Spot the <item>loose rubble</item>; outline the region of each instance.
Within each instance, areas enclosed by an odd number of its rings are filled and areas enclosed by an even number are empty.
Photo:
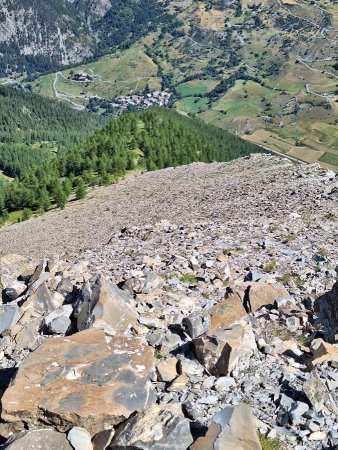
[[[335,212],[322,207],[321,214],[330,217],[320,222],[305,224],[308,205],[321,200],[331,202],[337,199],[338,184],[335,178],[328,178],[317,167],[301,165],[292,169],[306,200],[287,220],[281,215],[269,215],[269,202],[274,202],[274,191],[267,188],[260,201],[266,201],[265,217],[260,217],[253,204],[246,218],[247,225],[234,227],[220,218],[181,224],[162,220],[140,226],[126,227],[113,234],[106,245],[85,251],[74,258],[50,258],[34,262],[21,256],[8,254],[1,259],[0,274],[2,297],[0,308],[0,378],[1,400],[0,436],[6,449],[30,448],[45,443],[51,449],[123,449],[262,450],[261,437],[277,440],[280,450],[316,450],[338,447],[338,283],[336,279],[337,258],[334,251],[337,240]],[[305,197],[311,183],[322,187],[315,196]],[[272,161],[273,157],[254,156],[253,161]]]

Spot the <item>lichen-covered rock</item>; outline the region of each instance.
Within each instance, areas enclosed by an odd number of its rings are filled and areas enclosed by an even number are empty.
[[[153,351],[144,342],[141,338],[107,337],[102,330],[90,329],[66,338],[53,338],[46,341],[25,360],[20,367],[12,385],[6,391],[2,399],[2,420],[9,422],[25,422],[31,429],[46,424],[50,424],[60,431],[64,431],[73,426],[85,427],[92,435],[100,431],[117,424],[129,417],[133,412],[143,409],[152,404],[155,398],[148,376],[154,365]]]

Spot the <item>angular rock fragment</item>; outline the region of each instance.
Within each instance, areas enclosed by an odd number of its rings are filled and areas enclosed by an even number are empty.
[[[333,341],[338,331],[338,281],[333,286],[331,291],[326,293],[317,299],[314,303],[314,311],[318,317],[317,322],[317,327],[324,335],[326,340]]]
[[[210,317],[209,312],[205,310],[195,311],[188,317],[184,321],[187,327],[189,335],[193,338],[196,338],[205,333],[209,329],[210,323]]]
[[[33,318],[23,326],[20,329],[15,336],[15,349],[18,350],[26,349],[30,349],[34,348],[37,338],[37,329],[41,321]]]
[[[189,420],[184,418],[180,404],[170,404],[166,405],[155,405],[142,412],[138,413],[127,421],[116,433],[111,444],[108,448],[110,450],[131,449],[144,450],[184,450],[188,449],[193,440],[190,430]]]
[[[9,329],[16,324],[19,319],[20,315],[20,311],[18,307],[15,305],[0,305],[0,334]]]
[[[330,413],[334,414],[338,417],[337,401],[333,398],[315,370],[313,370],[309,379],[304,383],[303,388],[305,394],[312,405],[317,412],[323,412],[326,414]]]
[[[66,435],[55,431],[51,429],[36,429],[38,430],[25,431],[21,433],[15,435],[9,439],[3,448],[7,450],[30,450],[28,449],[36,450],[40,449],[57,450],[73,450],[73,448],[68,441]]]
[[[83,330],[92,327],[103,330],[111,335],[122,334],[135,324],[136,326],[138,315],[132,304],[132,296],[119,288],[101,275],[99,275],[90,283],[86,283],[82,290],[82,296],[77,306],[76,319],[77,317],[77,326],[79,330]]]
[[[31,273],[34,266],[26,257],[20,255],[14,254],[8,254],[0,258],[0,290],[7,288],[11,288],[21,273],[27,270]]]
[[[115,429],[109,429],[100,432],[95,435],[92,441],[93,446],[93,450],[106,450],[110,443],[115,433]]]
[[[333,361],[338,362],[338,347],[332,345],[324,341],[322,341],[315,347],[317,348],[313,348],[313,358],[312,362],[311,362],[313,366],[320,364],[324,362],[331,362]]]
[[[242,371],[248,367],[250,358],[257,349],[254,335],[250,323],[243,321],[236,323],[232,328],[226,329],[218,329],[212,330],[204,335],[194,340],[194,344],[196,355],[201,364],[213,375],[218,376],[226,376],[236,369],[236,373]]]
[[[160,362],[156,367],[158,374],[160,380],[166,382],[170,382],[176,378],[177,374],[177,360],[174,356],[165,361]]]
[[[168,389],[167,388],[168,392],[182,392],[185,390],[186,386],[189,381],[189,378],[185,375],[179,375],[170,385]]]
[[[12,384],[6,391],[2,399],[2,420],[8,422],[24,422],[30,428],[35,428],[42,424],[52,425],[60,431],[65,431],[74,426],[79,426],[88,430],[91,435],[115,425],[129,417],[131,413],[146,408],[154,402],[155,398],[152,388],[148,379],[149,373],[153,371],[154,360],[153,351],[141,338],[107,337],[102,330],[90,329],[66,338],[52,338],[47,340],[22,363]]]
[[[71,325],[70,317],[73,311],[72,305],[64,305],[54,311],[47,316],[44,321],[48,331],[52,334],[66,334]]]
[[[51,293],[47,286],[46,282],[44,280],[39,286],[34,293],[27,298],[22,305],[22,308],[25,309],[32,307],[41,314],[45,314],[53,311],[60,306],[61,306],[60,301],[56,296]]]
[[[130,293],[143,294],[149,294],[157,289],[163,285],[163,280],[154,272],[150,271],[144,274],[140,271],[140,276],[136,276],[125,281],[123,285],[123,289],[132,292]]]
[[[268,283],[257,281],[259,282],[251,282],[243,283],[236,288],[236,292],[240,297],[245,308],[247,312],[253,312],[255,311],[264,305],[271,305],[280,297],[288,296],[288,292],[284,286],[280,283]]]
[[[190,448],[190,450],[262,450],[258,437],[252,413],[250,407],[242,403],[237,406],[230,406],[226,407],[214,416],[205,436],[198,439]]]
[[[3,290],[2,293],[2,301],[4,304],[9,303],[14,301],[23,294],[27,287],[26,286],[23,282],[19,281],[15,281],[11,286],[9,289],[9,287]]]
[[[235,322],[241,319],[246,313],[246,311],[243,305],[243,301],[236,291],[226,299],[215,305],[208,310],[208,313],[211,319],[210,322],[210,329],[225,328],[229,327]]]

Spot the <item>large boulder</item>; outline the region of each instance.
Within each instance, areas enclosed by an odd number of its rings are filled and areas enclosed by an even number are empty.
[[[144,411],[138,413],[132,417],[118,430],[112,442],[107,450],[133,449],[138,450],[186,450],[192,444],[193,440],[190,430],[190,424],[188,419],[184,418],[180,404],[170,404],[166,405],[155,405]]]
[[[242,403],[237,406],[230,406],[226,407],[214,416],[205,436],[198,439],[190,448],[190,450],[262,450],[257,433],[252,413],[250,407]]]
[[[204,335],[197,338],[193,341],[196,355],[201,364],[213,375],[218,376],[226,376],[234,370],[238,373],[248,367],[250,358],[257,349],[254,335],[252,329],[251,324],[244,319],[239,322],[234,324],[231,328],[223,329],[219,328],[208,332]]]
[[[77,326],[79,331],[92,327],[103,330],[111,335],[122,334],[132,326],[137,324],[138,315],[132,303],[133,298],[130,294],[122,290],[101,275],[99,275],[91,282],[87,282],[82,289],[80,300],[76,307],[76,312]]]
[[[247,312],[254,312],[264,305],[273,305],[279,297],[285,297],[289,295],[285,287],[280,283],[272,283],[261,281],[256,282],[247,282],[241,283],[236,286],[236,291],[237,295],[241,298],[242,303]]]
[[[153,351],[141,338],[109,337],[101,330],[90,329],[68,337],[49,338],[21,364],[11,386],[6,391],[2,399],[2,420],[8,422],[23,422],[31,429],[46,424],[54,426],[58,431],[65,431],[74,426],[83,427],[93,434],[115,425],[128,418],[133,412],[144,409],[154,403],[155,396],[148,378],[150,372],[154,371],[154,360]]]

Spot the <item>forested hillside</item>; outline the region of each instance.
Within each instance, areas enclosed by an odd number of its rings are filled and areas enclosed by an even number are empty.
[[[75,111],[63,103],[53,101],[20,89],[1,86],[0,91],[0,169],[7,175],[12,177],[19,176],[25,170],[43,158],[49,157],[51,153],[57,151],[60,147],[72,145],[81,142],[98,127],[105,123],[105,119],[97,115]]]
[[[53,202],[63,208],[73,188],[83,191],[86,185],[105,184],[111,183],[116,178],[124,175],[126,171],[135,169],[152,170],[199,161],[209,162],[216,161],[227,161],[262,149],[257,146],[219,129],[199,121],[184,117],[172,110],[160,109],[149,109],[144,111],[125,115],[113,120],[104,128],[96,132],[84,143],[60,149],[57,153],[26,170],[22,171],[15,181],[8,183],[3,182],[0,188],[0,212],[4,218],[9,212],[26,208],[33,210],[47,210]]]

